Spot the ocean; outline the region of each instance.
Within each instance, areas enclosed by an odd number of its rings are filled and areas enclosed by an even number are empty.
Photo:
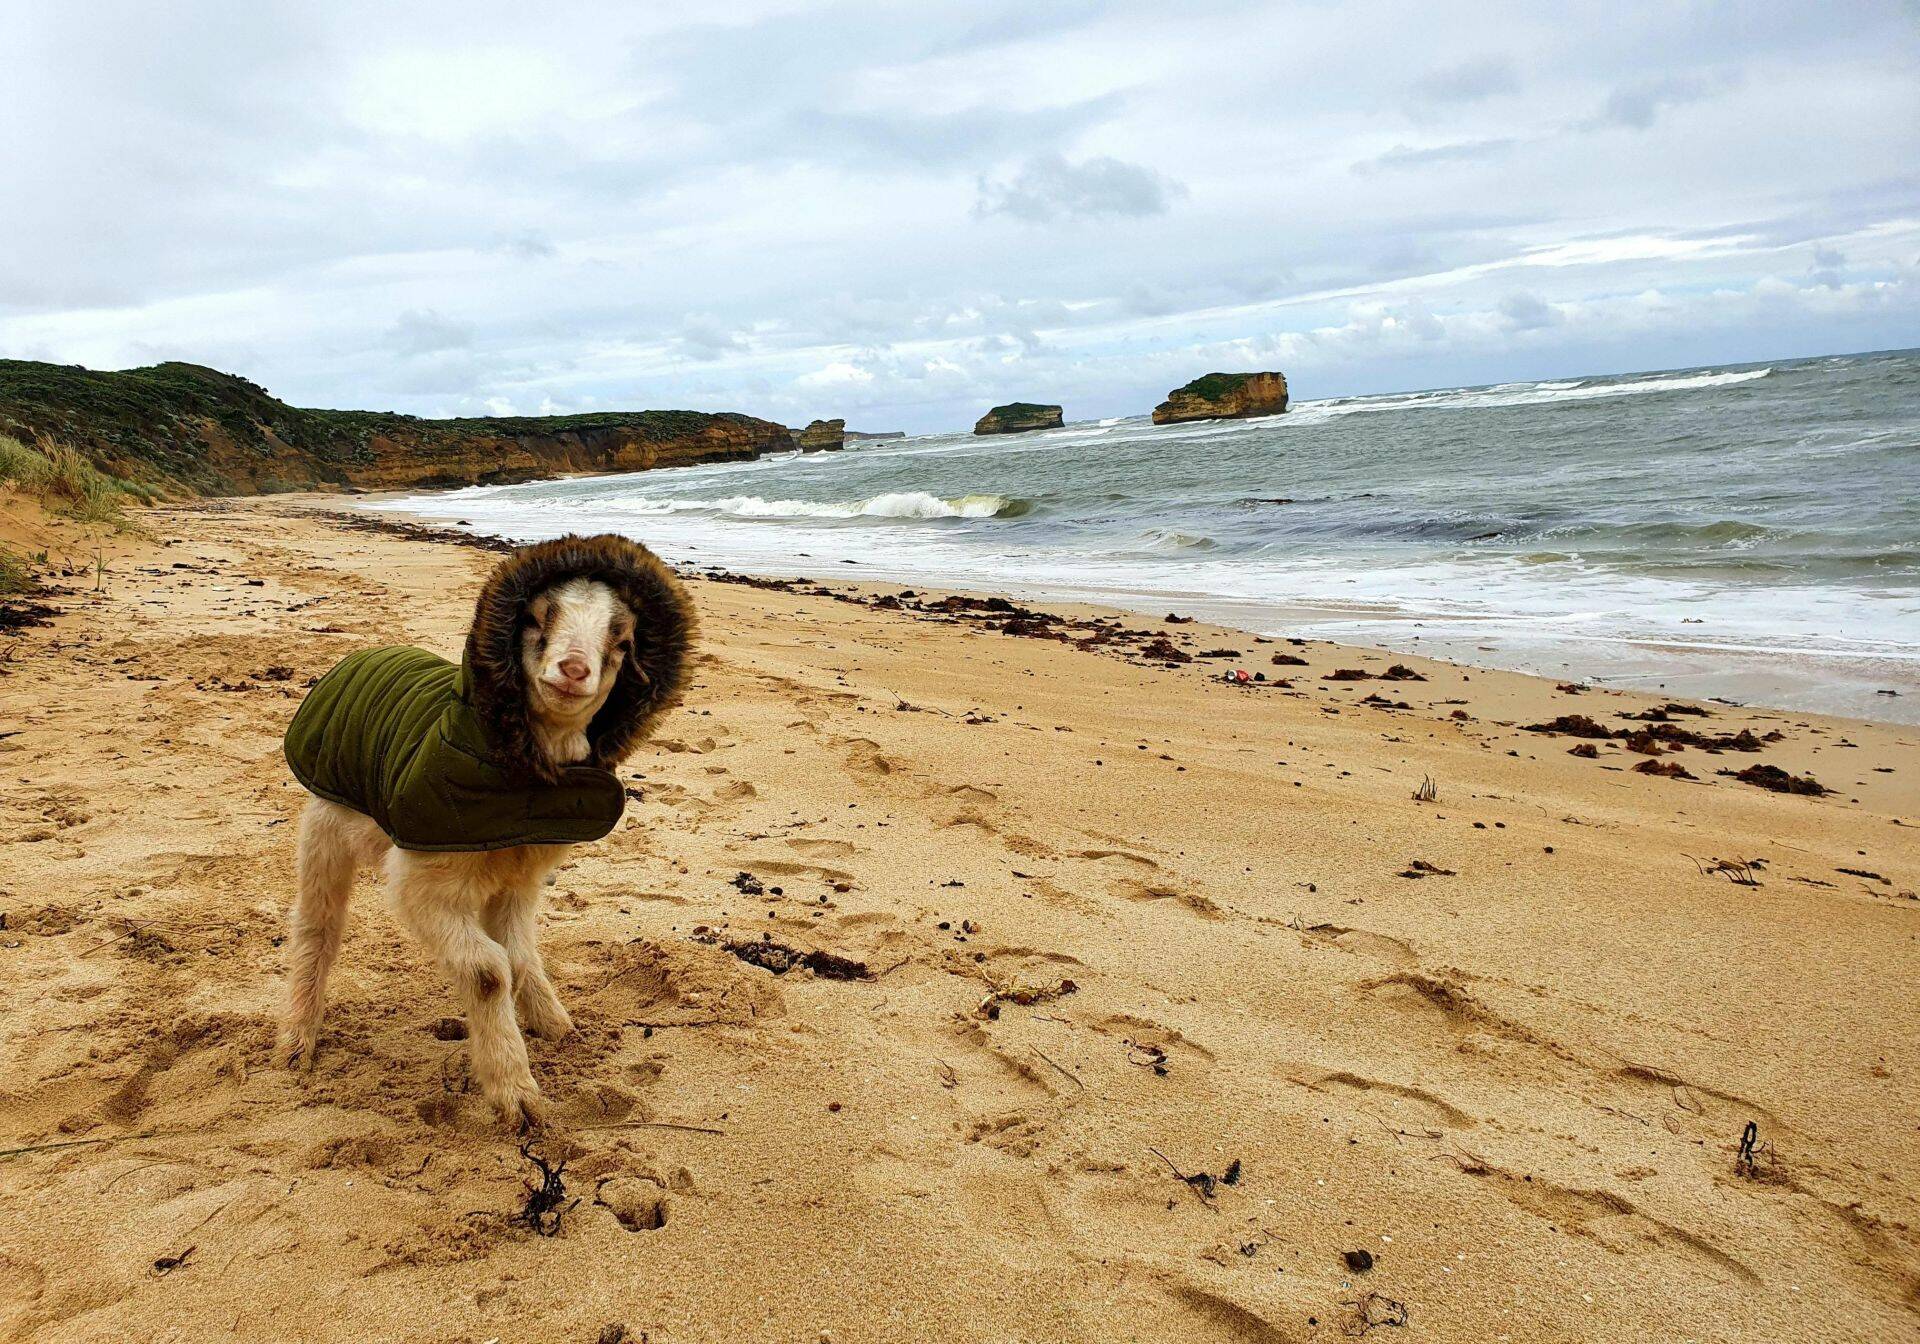
[[[1920,350],[1301,401],[1281,417],[1155,427],[1144,414],[1000,438],[957,433],[851,445],[847,450],[638,474],[487,487],[367,503],[522,541],[576,531],[619,530],[676,562],[766,574],[901,583],[1191,615],[1248,630],[1357,644],[1592,682],[1903,722],[1920,722]]]

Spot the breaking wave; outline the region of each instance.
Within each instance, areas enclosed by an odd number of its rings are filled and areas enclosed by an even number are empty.
[[[862,500],[833,502],[786,499],[771,500],[746,494],[715,500],[680,500],[652,501],[663,506],[658,512],[708,512],[739,519],[779,519],[786,518],[841,519],[866,518],[910,520],[1018,517],[1031,510],[1030,500],[991,494],[975,494],[945,499],[923,491],[889,492]]]

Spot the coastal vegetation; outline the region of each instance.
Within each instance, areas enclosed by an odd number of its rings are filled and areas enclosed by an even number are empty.
[[[1014,402],[994,407],[975,424],[973,434],[980,435],[1024,432],[1032,430],[1062,427],[1063,421],[1061,405]]]
[[[713,460],[738,460],[793,446],[785,427],[749,416],[677,410],[591,413],[563,416],[426,419],[401,413],[292,407],[245,378],[181,361],[110,373],[30,361],[0,360],[0,433],[67,445],[96,470],[137,489],[158,496],[265,493],[313,488],[426,486],[532,479],[565,471],[628,470]]]

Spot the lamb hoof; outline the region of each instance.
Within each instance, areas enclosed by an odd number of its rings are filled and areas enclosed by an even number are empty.
[[[547,1121],[546,1103],[537,1090],[531,1087],[524,1089],[517,1089],[508,1096],[495,1100],[495,1109],[510,1133],[523,1136],[531,1136],[544,1131]]]
[[[301,1073],[310,1072],[314,1066],[319,1030],[317,1025],[305,1026],[284,1026],[280,1032],[276,1052],[277,1061],[282,1067]]]

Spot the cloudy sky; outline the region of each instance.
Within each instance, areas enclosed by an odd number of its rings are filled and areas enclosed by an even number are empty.
[[[116,368],[182,358],[245,374],[295,403],[446,415],[678,406],[916,430],[963,427],[996,400],[1061,401],[1070,419],[1142,412],[1175,384],[1213,368],[1283,368],[1297,398],[1920,345],[1920,9],[1911,3],[1299,4],[1191,0],[846,4],[406,4],[18,0],[0,8],[8,126],[0,152],[0,355]]]

